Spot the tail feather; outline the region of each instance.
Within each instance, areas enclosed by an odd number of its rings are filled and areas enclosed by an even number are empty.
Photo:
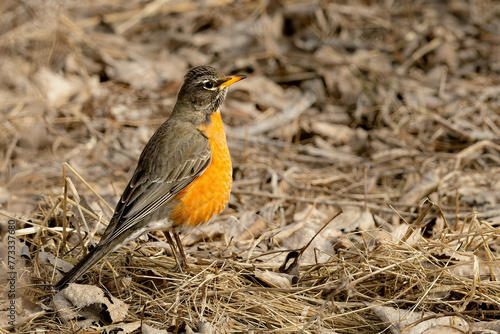
[[[89,251],[89,253],[66,274],[54,287],[55,291],[59,291],[63,289],[70,283],[81,277],[83,275],[94,265],[101,259],[112,251],[109,247],[97,246]]]

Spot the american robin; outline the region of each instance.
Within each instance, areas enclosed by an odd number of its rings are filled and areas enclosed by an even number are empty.
[[[55,285],[55,290],[59,291],[68,284],[79,278],[102,258],[145,233],[154,230],[166,230],[167,239],[172,242],[168,231],[172,232],[176,240],[181,259],[180,265],[185,264],[185,256],[177,233],[207,222],[220,213],[228,202],[232,181],[232,167],[224,129],[219,108],[223,102],[228,91],[228,86],[245,78],[245,75],[226,76],[209,66],[200,66],[192,69],[186,74],[184,83],[179,92],[176,104],[170,116],[157,130],[150,139],[140,156],[136,170],[120,198],[110,222],[98,244]]]

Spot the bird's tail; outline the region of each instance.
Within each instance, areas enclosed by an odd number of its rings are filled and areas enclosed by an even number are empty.
[[[91,249],[87,255],[68,272],[66,274],[54,287],[55,291],[59,291],[63,289],[70,283],[81,277],[84,274],[94,265],[101,259],[112,251],[112,248],[102,245]]]

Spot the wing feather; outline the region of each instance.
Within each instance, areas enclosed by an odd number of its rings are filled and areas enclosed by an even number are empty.
[[[181,128],[177,131],[172,131],[172,125],[167,122],[157,130],[146,146],[139,161],[138,166],[123,193],[116,207],[115,212],[99,244],[104,244],[111,241],[128,229],[139,223],[145,218],[169,202],[181,191],[204,172],[211,162],[211,153],[208,139],[200,132],[193,127],[186,129]],[[176,136],[172,134],[186,132],[192,135],[190,140],[182,140],[183,136]],[[165,160],[167,156],[171,158]]]

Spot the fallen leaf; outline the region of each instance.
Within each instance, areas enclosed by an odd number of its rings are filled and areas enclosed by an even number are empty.
[[[291,281],[295,276],[282,273],[278,273],[265,270],[264,271],[257,269],[253,272],[255,276],[266,283],[272,287],[279,288],[291,288]]]
[[[391,333],[398,334],[404,333],[407,334],[437,333],[458,334],[463,334],[468,333],[469,325],[462,317],[455,316],[439,317],[433,318],[419,323],[415,323],[424,317],[432,316],[437,314],[430,312],[412,312],[408,310],[395,308],[387,306],[381,306],[366,302],[365,304],[372,307],[372,311],[379,317],[381,321],[393,324],[389,328]],[[439,330],[432,332],[426,332],[429,330]]]
[[[55,295],[53,299],[53,305],[59,317],[64,323],[68,324],[72,322],[77,323],[80,327],[84,327],[97,324],[107,324],[116,323],[124,320],[127,314],[129,306],[124,302],[113,296],[105,293],[98,287],[90,285],[83,285],[73,283]]]
[[[413,205],[418,205],[421,200],[437,189],[439,184],[440,180],[439,176],[435,170],[429,170],[424,176],[405,194],[401,198],[399,202],[401,203]]]

